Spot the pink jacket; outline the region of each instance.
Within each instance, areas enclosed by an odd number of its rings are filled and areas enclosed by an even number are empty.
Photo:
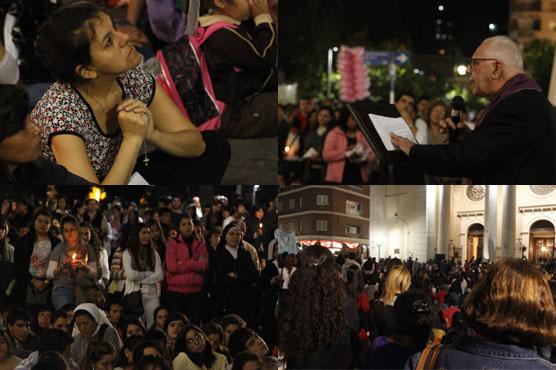
[[[167,242],[166,247],[166,259],[167,272],[166,277],[169,291],[185,293],[191,293],[201,291],[203,287],[203,275],[208,267],[208,256],[206,247],[204,242],[199,240],[193,240],[192,245],[192,256],[189,256],[189,251],[181,235],[176,239],[172,239]],[[203,260],[198,259],[203,256]]]
[[[328,162],[325,180],[329,182],[341,183],[344,171],[346,161],[345,152],[347,151],[348,143],[347,137],[340,127],[334,127],[328,134],[325,140],[323,151],[323,160]],[[356,140],[366,148],[371,149],[368,156],[368,162],[361,164],[361,176],[364,183],[368,182],[369,178],[369,162],[373,161],[377,158],[362,133],[358,129]]]

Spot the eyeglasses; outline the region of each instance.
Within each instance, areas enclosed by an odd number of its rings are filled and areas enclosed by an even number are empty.
[[[469,61],[469,65],[470,69],[477,65],[481,62],[486,61],[494,61],[498,62],[498,59],[488,58],[471,58]]]

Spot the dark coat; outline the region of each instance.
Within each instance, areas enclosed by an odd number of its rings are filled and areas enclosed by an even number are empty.
[[[542,93],[532,90],[522,90],[501,100],[486,116],[480,126],[465,141],[443,145],[416,145],[412,147],[409,158],[412,165],[424,172],[438,176],[471,177],[473,184],[556,184],[556,113]]]
[[[14,256],[15,268],[15,276],[17,284],[14,291],[17,303],[21,305],[25,305],[27,285],[31,282],[32,276],[29,271],[30,263],[36,237],[35,231],[31,231],[17,242],[15,246]],[[61,241],[49,233],[49,238],[51,245],[51,250],[53,250]]]
[[[221,244],[216,251],[215,256],[215,300],[219,310],[226,314],[231,313],[236,313],[245,319],[254,310],[254,285],[260,281],[260,275],[253,262],[251,254],[240,245],[238,249],[237,261]],[[237,278],[232,278],[227,274],[231,272],[237,273]]]

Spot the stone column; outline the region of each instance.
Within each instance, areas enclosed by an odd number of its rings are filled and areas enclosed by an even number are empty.
[[[437,249],[436,247],[437,253],[444,254],[448,259],[448,246],[447,248],[448,240],[449,222],[450,200],[450,185],[437,185],[438,195],[438,222],[436,243]]]
[[[515,257],[515,248],[516,238],[515,227],[516,217],[515,213],[516,209],[516,186],[510,185],[500,185],[500,193],[499,210],[501,223],[500,227],[501,235],[500,239],[501,255],[496,257]]]
[[[485,206],[485,224],[483,246],[483,259],[490,259],[494,261],[496,256],[496,249],[498,237],[497,231],[498,231],[497,225],[498,205],[498,185],[486,185]]]

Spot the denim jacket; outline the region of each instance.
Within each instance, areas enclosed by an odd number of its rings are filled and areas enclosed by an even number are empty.
[[[533,347],[522,347],[515,345],[496,343],[469,336],[465,336],[453,344],[443,347],[434,368],[437,369],[464,369],[468,370],[475,369],[526,369],[530,370],[537,369],[547,369],[556,370],[556,365],[539,357],[536,351]],[[419,359],[420,352],[410,358],[405,365],[405,369],[415,369]]]

